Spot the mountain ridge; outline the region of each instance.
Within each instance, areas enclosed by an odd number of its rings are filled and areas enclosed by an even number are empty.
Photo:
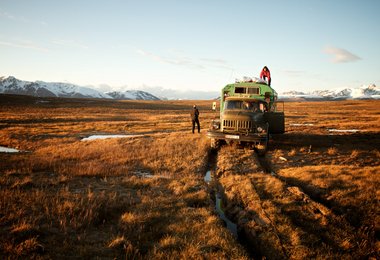
[[[34,82],[20,80],[12,76],[6,77],[0,75],[0,94],[11,94],[26,95],[38,97],[55,97],[78,98],[99,98],[119,100],[178,100],[182,99],[189,100],[193,99],[198,100],[202,99],[205,100],[218,99],[218,92],[211,91],[205,92],[199,91],[179,90],[165,89],[161,87],[145,87],[139,90],[111,91],[104,93],[89,87],[85,87],[69,83],[36,81]],[[287,101],[296,100],[300,101],[317,100],[323,101],[328,100],[373,99],[380,99],[380,89],[373,83],[368,85],[363,85],[357,88],[339,88],[328,90],[316,90],[308,92],[294,91],[283,92],[278,95],[279,100]]]
[[[284,100],[341,100],[376,99],[380,99],[380,89],[374,84],[367,85],[363,85],[357,88],[337,88],[329,90],[315,90],[310,92],[290,91],[279,94],[279,99]]]
[[[129,90],[122,92],[113,92],[103,93],[94,89],[69,83],[36,81],[34,82],[20,80],[12,76],[7,77],[0,77],[0,93],[7,94],[26,95],[38,97],[54,97],[77,98],[103,98],[108,99],[131,100],[160,100],[159,98],[147,92],[140,90]]]

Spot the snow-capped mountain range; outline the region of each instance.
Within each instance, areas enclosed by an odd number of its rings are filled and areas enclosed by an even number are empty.
[[[147,92],[139,90],[129,90],[122,92],[113,92],[103,93],[88,87],[84,87],[68,83],[50,82],[37,81],[33,82],[19,80],[14,77],[10,76],[8,77],[0,77],[0,93],[7,94],[27,95],[41,97],[55,97],[78,98],[101,98],[110,99],[133,100],[160,100],[157,97]]]
[[[106,94],[114,99],[121,100],[160,100],[159,98],[147,92],[139,90],[126,90],[128,91],[120,92],[116,91],[110,92],[106,92]]]
[[[279,95],[279,99],[284,100],[333,100],[361,99],[380,99],[380,89],[374,83],[369,85],[364,85],[358,88],[338,88],[330,90],[317,90],[307,93],[302,92],[294,91],[285,92]]]
[[[180,99],[195,99],[200,100],[217,99],[219,92],[183,91],[166,89],[159,87],[148,87],[142,90],[133,90],[106,92],[104,93],[88,87],[84,87],[68,83],[61,83],[37,81],[33,82],[25,81],[17,79],[14,77],[11,76],[7,77],[0,77],[0,94],[11,94],[26,95],[42,97],[58,97],[81,98],[100,98],[122,100],[141,100]],[[293,91],[286,92],[279,94],[279,99],[284,101],[289,100],[334,100],[357,99],[380,99],[380,89],[374,84],[361,86],[357,88],[341,88],[329,90],[318,90],[307,93],[303,92]]]

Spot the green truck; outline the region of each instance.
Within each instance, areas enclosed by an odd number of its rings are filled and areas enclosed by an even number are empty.
[[[225,85],[221,92],[220,103],[220,117],[212,120],[210,128],[207,132],[207,137],[211,139],[211,147],[216,148],[225,143],[235,143],[253,148],[261,155],[266,153],[270,134],[281,134],[285,132],[285,126],[284,103],[277,101],[277,94],[275,90],[259,79]],[[216,110],[216,104],[214,101],[213,109]]]

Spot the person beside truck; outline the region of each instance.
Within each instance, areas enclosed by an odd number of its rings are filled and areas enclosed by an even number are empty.
[[[192,123],[192,132],[194,135],[195,125],[196,123],[197,125],[198,133],[200,133],[200,129],[199,116],[199,111],[197,107],[195,106],[197,105],[193,105],[193,108],[190,114],[191,115]]]

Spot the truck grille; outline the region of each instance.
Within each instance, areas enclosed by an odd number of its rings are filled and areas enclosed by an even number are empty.
[[[223,130],[243,131],[252,131],[253,127],[253,123],[252,121],[248,121],[230,120],[223,120]]]

